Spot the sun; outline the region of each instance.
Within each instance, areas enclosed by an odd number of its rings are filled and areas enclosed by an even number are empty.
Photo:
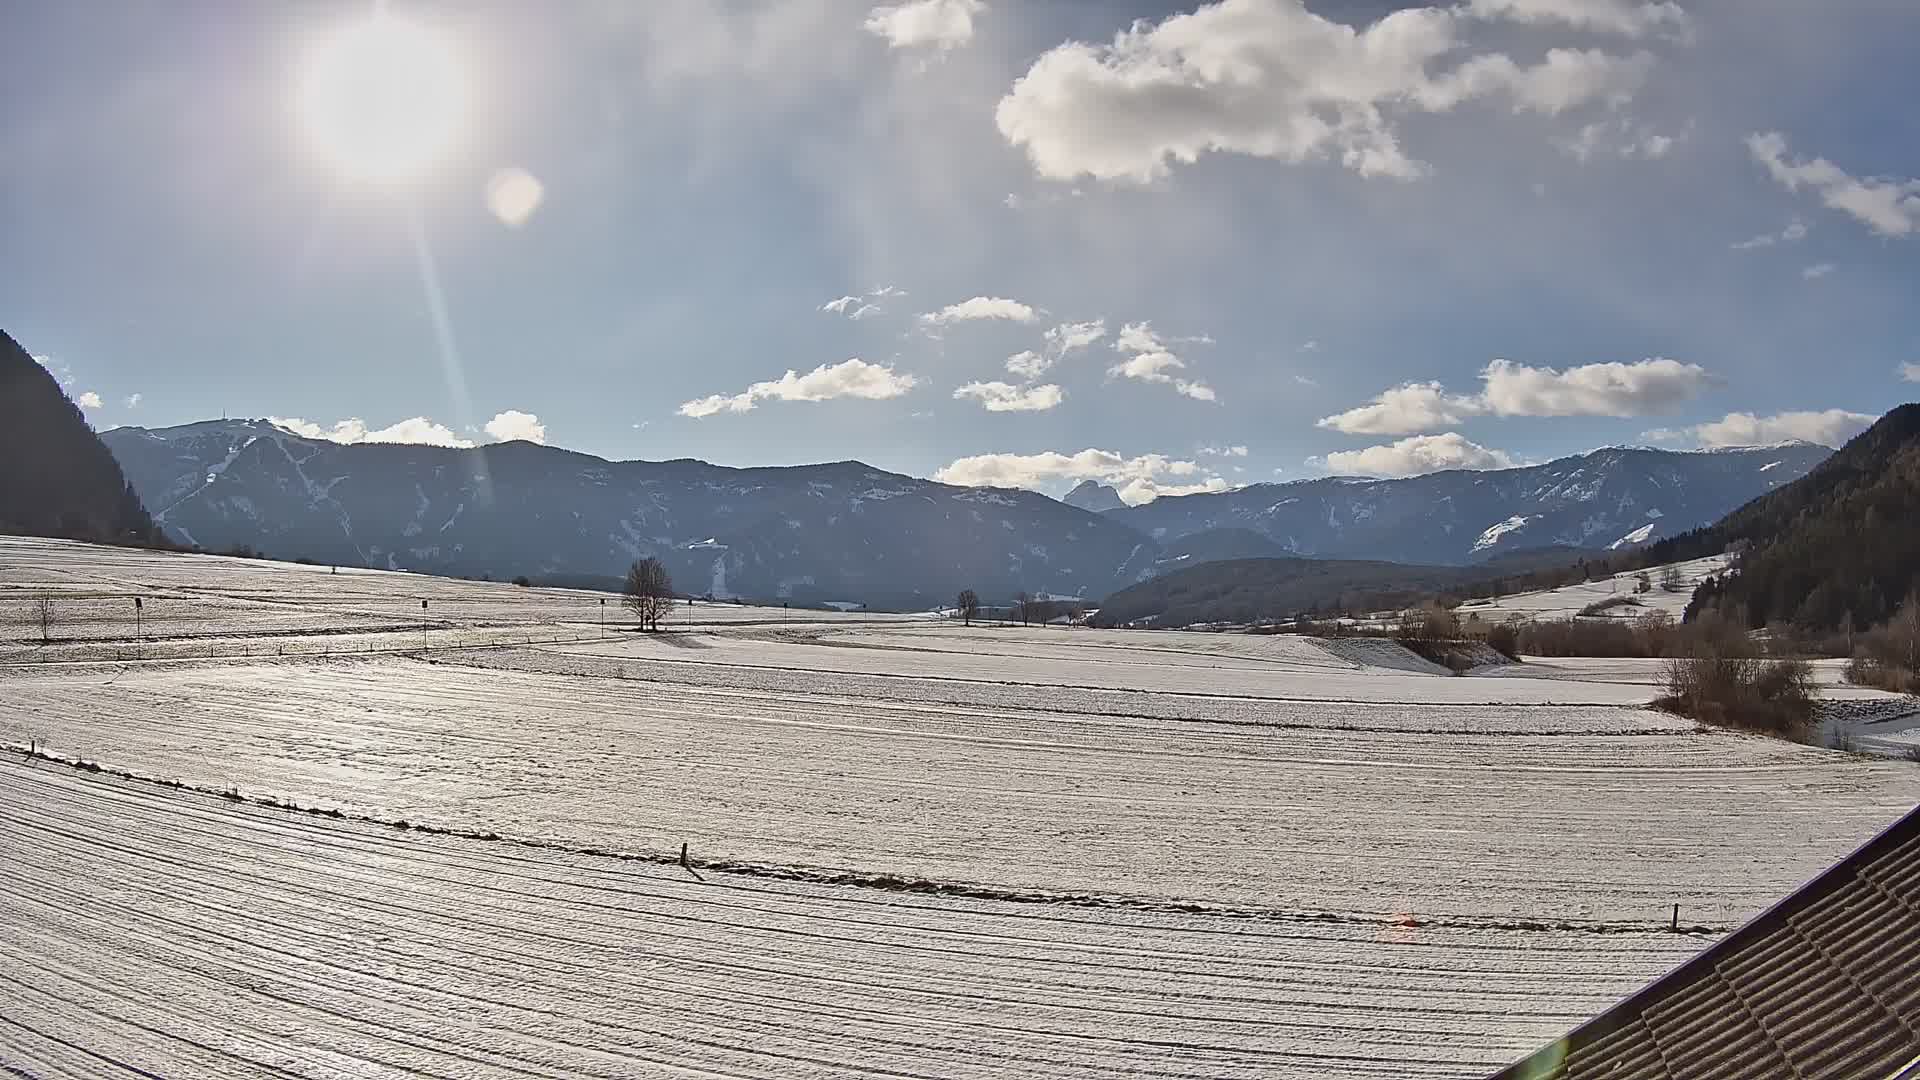
[[[300,76],[298,105],[305,132],[320,152],[346,174],[369,181],[394,182],[414,177],[446,152],[459,132],[466,109],[466,84],[452,48],[428,29],[382,12],[365,21],[340,30],[313,49]]]

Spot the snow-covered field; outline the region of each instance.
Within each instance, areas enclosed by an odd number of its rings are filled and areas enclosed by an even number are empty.
[[[1717,732],[1638,707],[1654,694],[1639,668],[1572,662],[1466,678],[1441,676],[1390,642],[990,627],[723,606],[695,632],[601,637],[595,594],[0,540],[0,593],[152,594],[201,604],[240,653],[119,663],[133,631],[103,614],[91,634],[51,646],[11,629],[0,662],[0,742],[130,773],[132,780],[11,754],[0,766],[0,1066],[36,1076],[91,1076],[121,1064],[159,1075],[718,1076],[1475,1076],[1517,1056],[1690,955],[1920,802],[1920,766]],[[466,607],[420,650],[418,607]],[[325,640],[330,654],[274,654],[271,643]],[[335,811],[345,819],[256,804],[253,799]],[[675,864],[683,843],[704,882]],[[1665,932],[1675,902],[1688,933]]]
[[[1728,557],[1720,555],[1670,564],[1678,572],[1679,586],[1671,592],[1662,585],[1665,567],[1654,567],[1644,572],[1652,585],[1651,591],[1638,592],[1640,572],[1624,572],[1587,583],[1463,602],[1456,611],[1463,619],[1476,613],[1483,620],[1500,622],[1515,618],[1538,619],[1571,619],[1591,605],[1623,598],[1634,602],[1608,608],[1601,616],[1629,620],[1659,611],[1679,620],[1700,581],[1726,570]]]

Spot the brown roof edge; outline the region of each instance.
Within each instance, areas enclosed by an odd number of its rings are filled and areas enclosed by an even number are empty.
[[[1915,807],[1856,850],[1697,955],[1545,1046],[1491,1075],[1487,1080],[1534,1080],[1547,1075],[1574,1050],[1608,1036],[1638,1018],[1641,1003],[1688,982],[1702,968],[1710,969],[1717,961],[1785,923],[1788,916],[1852,882],[1861,867],[1920,834],[1920,806]],[[1895,1080],[1920,1080],[1920,1059],[1898,1074]]]

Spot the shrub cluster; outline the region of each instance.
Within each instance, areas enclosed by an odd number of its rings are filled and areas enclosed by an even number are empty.
[[[1723,637],[1693,640],[1688,654],[1670,659],[1664,671],[1668,695],[1655,704],[1663,709],[1707,723],[1791,738],[1804,738],[1812,728],[1818,694],[1810,665],[1799,659],[1765,659],[1751,642]]]

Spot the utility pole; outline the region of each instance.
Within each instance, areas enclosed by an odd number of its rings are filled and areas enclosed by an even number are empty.
[[[427,641],[428,631],[426,619],[426,614],[428,607],[428,601],[424,597],[421,601],[421,608],[423,612],[421,633],[422,631],[422,648],[423,654],[427,649]]]
[[[141,629],[141,615],[143,603],[141,597],[135,596],[133,600],[136,616],[136,659],[143,659],[143,645]]]
[[[602,638],[606,637],[606,600],[603,596],[599,601],[600,605],[600,625]]]

